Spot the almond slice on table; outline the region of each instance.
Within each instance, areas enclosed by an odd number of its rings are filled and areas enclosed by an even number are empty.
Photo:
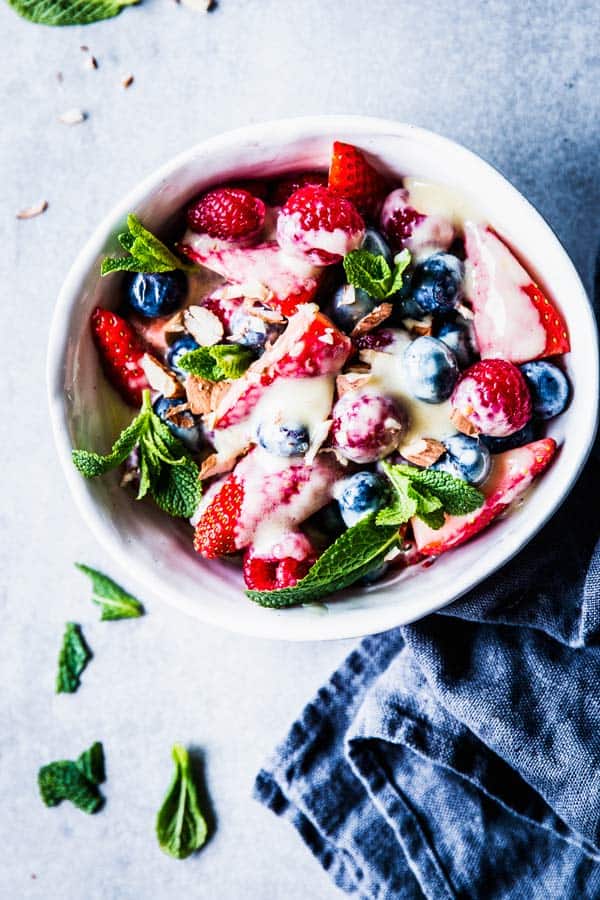
[[[212,346],[218,343],[222,339],[224,332],[223,325],[217,316],[207,308],[200,306],[194,305],[187,308],[183,313],[183,322],[186,330],[200,346]]]
[[[405,459],[415,464],[426,468],[434,464],[446,451],[445,446],[440,442],[434,439],[428,438],[421,438],[408,445],[399,447],[400,452]]]
[[[175,375],[162,363],[154,357],[146,352],[141,359],[140,364],[152,389],[169,399],[184,396],[185,392],[183,387]]]
[[[74,108],[63,112],[58,118],[60,123],[71,126],[82,123],[87,119],[87,115],[84,111]]]
[[[16,214],[16,218],[23,220],[35,217],[45,212],[48,208],[48,201],[44,200],[40,202],[40,203],[22,210]]]

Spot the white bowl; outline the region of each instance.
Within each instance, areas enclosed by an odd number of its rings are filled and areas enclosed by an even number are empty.
[[[414,126],[377,119],[344,116],[294,119],[250,126],[208,140],[170,161],[133,190],[99,225],[75,261],[60,292],[50,335],[47,370],[51,418],[60,460],[70,488],[83,517],[106,550],[140,585],[140,593],[158,596],[196,618],[238,632],[264,637],[297,640],[342,638],[380,632],[431,613],[465,593],[517,553],[552,515],[572,487],[587,457],[595,434],[598,394],[598,347],[594,318],[581,281],[560,242],[539,214],[499,173],[473,153],[447,139]],[[465,195],[509,243],[516,247],[533,275],[551,295],[566,316],[572,344],[566,363],[574,395],[568,410],[547,429],[561,447],[552,466],[537,483],[522,506],[465,545],[443,556],[430,568],[415,567],[384,586],[352,589],[324,606],[309,606],[280,611],[263,609],[244,597],[239,570],[226,563],[202,561],[193,550],[189,527],[162,514],[149,503],[138,503],[119,487],[117,473],[91,480],[84,479],[71,464],[72,446],[107,450],[129,412],[122,407],[102,376],[90,337],[89,318],[93,306],[114,304],[116,276],[99,279],[100,257],[117,248],[115,237],[130,210],[136,212],[150,229],[162,229],[204,187],[236,177],[272,176],[290,169],[326,169],[333,139],[345,140],[369,151],[397,175],[417,175],[453,187]]]

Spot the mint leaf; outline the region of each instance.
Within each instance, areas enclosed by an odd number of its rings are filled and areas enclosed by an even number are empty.
[[[416,500],[416,510],[415,514],[427,524],[431,528],[437,530],[443,526],[445,520],[444,507],[440,499],[428,489],[422,485],[418,485],[413,482],[410,487],[411,496]]]
[[[169,855],[177,859],[184,859],[203,845],[207,838],[208,828],[200,806],[196,784],[191,773],[189,755],[186,749],[180,745],[175,745],[172,750],[172,757],[176,768],[165,798],[156,818],[156,832],[160,848]]]
[[[409,251],[405,249],[395,257],[393,271],[383,255],[378,255],[362,249],[349,252],[344,258],[343,265],[348,283],[363,290],[377,300],[382,301],[398,292],[402,286],[403,280],[403,274],[411,259]]]
[[[195,349],[180,357],[178,364],[182,369],[198,377],[214,382],[238,378],[244,373],[255,358],[251,351],[246,348],[236,344],[225,344]]]
[[[68,622],[66,625],[59,657],[56,684],[56,693],[74,693],[80,685],[80,676],[89,661],[92,657],[92,653],[84,639],[80,626],[75,623]]]
[[[136,4],[140,0],[78,0],[34,0],[8,0],[9,4],[21,17],[38,24],[51,26],[84,25],[119,15],[123,7]]]
[[[95,742],[90,748],[82,753],[75,762],[75,764],[82,774],[92,783],[97,785],[105,781],[105,764],[103,746],[101,742]]]
[[[318,600],[327,595],[351,585],[378,565],[392,548],[398,544],[399,539],[397,526],[377,526],[374,512],[345,531],[318,559],[304,578],[293,587],[271,591],[246,591],[249,598],[263,606],[278,608],[286,607],[305,602]]]
[[[122,233],[118,236],[119,243],[130,255],[122,258],[106,257],[101,263],[101,275],[106,275],[119,270],[153,273],[171,271],[176,269],[187,270],[194,268],[185,264],[169,250],[167,246],[143,226],[137,216],[130,214],[127,219],[128,232]]]
[[[378,512],[376,522],[380,525],[394,524],[401,525],[416,515],[430,527],[437,530],[443,526],[446,512],[452,515],[462,515],[477,509],[482,505],[485,499],[484,495],[470,484],[447,473],[431,469],[421,469],[405,465],[392,465],[384,461],[382,467],[394,490],[394,503]]]
[[[56,806],[63,800],[67,800],[83,811],[90,814],[97,812],[103,804],[104,799],[96,786],[104,780],[104,757],[102,743],[96,742],[88,750],[81,754],[77,761],[63,760],[56,761],[41,767],[38,773],[38,784],[42,800],[48,806]]]
[[[149,391],[145,389],[140,413],[116,440],[110,453],[104,456],[85,450],[72,450],[73,463],[85,477],[93,477],[104,474],[122,463],[137,446],[139,454],[140,481],[137,498],[141,499],[149,492],[161,508],[173,516],[191,517],[197,506],[201,493],[198,467],[183,444],[153,411]],[[181,468],[182,472],[175,475],[174,468]]]
[[[76,567],[91,579],[93,592],[92,601],[102,608],[101,621],[115,620],[138,617],[144,614],[144,607],[136,598],[127,592],[109,577],[86,565],[77,563]]]
[[[413,484],[426,488],[440,500],[446,512],[452,515],[463,515],[472,512],[481,507],[485,500],[484,494],[468,482],[453,476],[448,473],[432,469],[412,469],[408,467],[399,466],[398,468],[410,469]]]

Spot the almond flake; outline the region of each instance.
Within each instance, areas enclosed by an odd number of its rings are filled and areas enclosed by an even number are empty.
[[[422,438],[408,445],[400,446],[400,451],[403,457],[416,465],[421,466],[426,468],[434,464],[446,451],[445,446],[440,442],[434,439],[428,438]]]
[[[210,396],[210,401],[211,407],[210,412],[216,412],[217,409],[222,399],[227,393],[231,385],[231,381],[223,380],[223,381],[212,383],[212,388]]]
[[[365,372],[347,372],[337,376],[336,381],[336,387],[339,398],[349,392],[357,390],[363,387],[370,381],[371,377],[370,371]]]
[[[174,424],[179,428],[190,429],[196,426],[194,418],[191,412],[189,403],[182,403],[172,407],[166,411],[165,418]]]
[[[264,306],[257,306],[257,298],[245,297],[243,304],[243,308],[249,312],[252,316],[270,324],[282,324],[286,322],[285,318],[279,311],[268,308]]]
[[[183,396],[185,392],[180,382],[170,369],[154,357],[147,353],[141,358],[140,364],[152,389],[169,399],[181,396]]]
[[[205,459],[201,465],[199,475],[200,480],[227,473],[232,470],[239,457],[246,453],[250,445],[248,445],[235,454],[225,457],[221,457],[216,453],[211,454]]]
[[[132,85],[134,81],[134,76],[130,73],[124,76],[123,77],[121,83],[123,88],[127,89],[128,88]]]
[[[411,334],[415,334],[419,336],[428,336],[432,334],[433,330],[433,320],[432,316],[426,316],[421,320],[409,318],[402,319],[402,324],[407,331]]]
[[[185,384],[185,389],[190,410],[194,415],[204,415],[211,412],[211,395],[213,383],[207,380],[194,375],[188,375]]]
[[[196,12],[210,12],[213,7],[214,0],[181,0],[182,4]]]
[[[476,436],[481,432],[465,417],[458,410],[454,409],[450,415],[450,419],[458,431],[469,436]]]
[[[164,328],[165,337],[174,334],[179,334],[185,331],[183,320],[183,313],[181,310],[176,313],[165,323]]]
[[[86,66],[84,67],[94,70],[98,69],[98,62],[95,56],[91,55],[87,57],[84,64]]]
[[[385,302],[377,306],[368,314],[358,321],[351,333],[351,337],[356,337],[367,333],[371,331],[388,318],[391,314],[393,310],[393,304]]]
[[[57,119],[63,124],[72,126],[73,125],[79,124],[85,121],[87,117],[86,113],[79,109],[73,108],[62,113]]]
[[[16,219],[29,219],[37,216],[43,213],[48,209],[48,203],[45,199],[38,204],[28,208],[22,210],[16,214]]]
[[[189,334],[193,337],[200,346],[211,346],[218,344],[224,333],[223,325],[217,316],[207,308],[200,306],[191,306],[183,312],[183,320],[185,328]]]

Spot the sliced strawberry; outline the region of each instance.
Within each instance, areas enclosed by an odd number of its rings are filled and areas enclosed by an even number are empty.
[[[327,186],[328,180],[326,174],[321,172],[306,172],[286,176],[276,181],[271,188],[270,201],[271,205],[280,207],[283,206],[292,194],[299,189],[308,185],[318,185]]]
[[[364,222],[353,203],[320,185],[306,185],[291,195],[277,217],[277,240],[284,253],[303,261],[307,260],[317,266],[327,266],[341,261],[344,256],[361,245],[365,230]]]
[[[233,283],[240,284],[242,289],[246,284],[254,288],[263,286],[272,293],[272,297],[264,301],[287,317],[295,312],[300,305],[311,301],[315,295],[318,287],[320,272],[307,261],[291,260],[283,254],[277,242],[272,241],[250,248],[232,247],[218,240],[188,231],[185,235],[179,249],[186,256],[194,262],[205,266]]]
[[[335,193],[353,202],[360,212],[367,215],[374,216],[389,188],[387,179],[368,163],[363,153],[352,145],[337,141],[333,145],[333,150],[328,181],[329,188]]]
[[[256,241],[262,229],[265,218],[265,203],[247,191],[239,188],[218,188],[205,194],[188,208],[187,213],[188,225],[193,231],[226,241],[234,242],[241,245],[248,245]]]
[[[265,353],[249,367],[242,377],[234,381],[217,408],[214,427],[219,430],[245,420],[269,385],[278,377],[300,378],[336,374],[341,370],[352,350],[351,340],[344,334],[313,304],[305,304],[290,318],[285,331]]]
[[[302,532],[288,532],[270,548],[258,550],[252,546],[247,550],[244,559],[243,572],[246,588],[257,590],[273,590],[294,586],[308,571],[316,560],[317,556],[316,550],[308,538]]]
[[[150,387],[140,363],[146,349],[128,322],[116,314],[100,307],[96,307],[91,318],[92,331],[95,344],[98,350],[105,375],[109,381],[127,403],[133,406],[140,406],[142,399],[142,391]]]
[[[535,477],[547,468],[556,451],[556,442],[549,437],[494,456],[492,473],[481,489],[486,497],[484,504],[474,512],[463,516],[447,516],[444,526],[438,530],[433,530],[418,518],[411,520],[417,549],[424,556],[436,556],[465,542],[484,528],[527,490]]]
[[[570,348],[568,332],[563,316],[543,293],[508,247],[491,229],[468,221],[465,225],[466,270],[473,286],[472,297],[474,312],[474,326],[481,358],[500,357],[517,363],[568,352]]]
[[[276,516],[282,536],[289,532],[296,532],[298,525],[331,500],[334,482],[340,477],[341,467],[331,454],[322,454],[310,465],[301,460],[291,463],[282,460],[281,469],[273,468],[273,457],[256,449],[239,461],[234,470],[217,489],[196,525],[194,544],[196,551],[209,559],[243,549],[252,543],[259,527],[272,516]],[[288,549],[281,553],[282,559],[293,554]]]

